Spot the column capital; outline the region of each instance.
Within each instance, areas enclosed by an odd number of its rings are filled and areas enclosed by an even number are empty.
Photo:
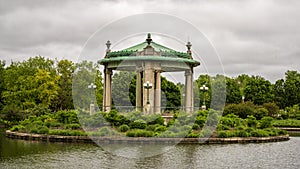
[[[185,76],[189,76],[193,74],[193,71],[190,69],[185,71]]]
[[[113,74],[113,73],[112,69],[106,68],[104,70],[105,75],[106,74]]]

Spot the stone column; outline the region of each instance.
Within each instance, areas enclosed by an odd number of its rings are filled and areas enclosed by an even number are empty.
[[[104,68],[103,75],[104,73],[104,77],[103,92],[103,98],[102,111],[105,112],[106,112],[106,65]]]
[[[192,109],[192,95],[193,87],[192,83],[193,77],[192,79],[193,75],[193,74],[192,70],[186,70],[185,73],[185,92],[186,90],[185,97],[185,110],[187,113],[191,113]]]
[[[111,110],[112,102],[112,93],[111,82],[112,70],[107,68],[106,67],[105,74],[105,90],[104,88],[105,92],[105,112],[109,112]]]
[[[161,74],[160,76],[161,72],[160,70],[156,70],[156,74],[155,87],[155,110],[156,108],[155,113],[161,113]]]
[[[136,85],[136,111],[142,111],[142,82],[141,71],[143,71],[138,68],[137,70]]]
[[[143,83],[146,83],[148,80],[151,84],[152,82],[152,87],[153,88],[149,89],[149,97],[150,105],[151,106],[147,105],[147,97],[148,91],[143,86],[143,102],[144,112],[147,113],[151,114],[153,113],[154,101],[154,77],[153,64],[150,62],[146,62],[145,65],[143,80]]]

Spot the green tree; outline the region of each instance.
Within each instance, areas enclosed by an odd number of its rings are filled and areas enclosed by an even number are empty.
[[[235,79],[226,77],[226,103],[240,103],[242,98],[242,95],[240,91],[239,86],[236,80]]]
[[[281,80],[277,80],[273,86],[274,96],[274,101],[281,109],[286,108],[284,107],[288,104],[287,103],[285,95],[285,91],[284,87],[285,83],[283,79],[279,79]]]
[[[122,107],[125,109],[129,109],[131,106],[135,106],[135,90],[136,76],[134,72],[121,71],[119,72],[114,73],[112,80],[113,80],[112,87],[112,97],[114,105],[115,106],[119,109]]]
[[[2,110],[4,102],[2,98],[2,92],[4,91],[5,83],[4,79],[5,71],[5,61],[1,61],[0,59],[0,78],[1,76],[0,81],[0,111]]]
[[[247,83],[247,85],[244,92],[245,92],[245,98],[246,100],[254,102],[254,104],[262,105],[263,103],[272,102],[274,97],[273,92],[273,87],[271,83],[267,79],[266,81],[263,77],[257,76],[252,76]]]
[[[92,90],[87,87],[92,83],[96,83],[95,80],[97,80],[97,69],[98,71],[97,65],[92,62],[84,61],[80,62],[75,65],[76,68],[73,75],[73,83],[72,88],[73,102],[76,109],[80,109],[89,110],[89,108],[91,101],[95,101],[96,99],[96,95],[99,93],[94,93],[97,91],[90,91]],[[95,102],[98,103],[98,102],[99,101]],[[98,106],[97,104],[96,107]]]
[[[173,82],[169,81],[164,77],[161,77],[161,89],[163,93],[164,93],[166,97],[165,98],[163,97],[161,101],[161,105],[164,106],[164,105],[166,106],[166,110],[176,110],[180,109],[181,102],[181,98],[180,95],[181,95],[179,86],[175,85]]]
[[[300,74],[296,71],[288,71],[284,74],[286,75],[285,77],[284,90],[284,94],[286,102],[285,107],[289,107],[300,103]]]
[[[75,70],[75,66],[73,62],[68,60],[60,60],[57,64],[57,70],[59,77],[58,83],[59,87],[58,92],[58,99],[55,101],[57,102],[55,105],[54,109],[59,110],[69,109],[73,109],[72,87],[73,74]]]

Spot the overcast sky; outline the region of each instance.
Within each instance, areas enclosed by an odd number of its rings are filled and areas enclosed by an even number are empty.
[[[236,76],[243,73],[254,75],[260,75],[273,82],[278,79],[284,78],[284,73],[288,70],[300,70],[300,64],[300,0],[294,0],[201,0],[197,1],[187,0],[183,1],[177,0],[120,1],[78,0],[49,0],[45,1],[33,0],[28,1],[14,0],[0,0],[0,58],[8,63],[25,59],[38,55],[52,58],[65,59],[76,61],[89,37],[99,29],[115,20],[131,15],[151,12],[169,14],[184,19],[199,29],[211,42],[221,58],[225,74],[229,76]],[[114,28],[121,32],[125,28]],[[134,27],[144,23],[137,23]],[[190,37],[191,41],[195,37]],[[141,39],[137,43],[145,40]],[[99,53],[99,58],[103,57]]]

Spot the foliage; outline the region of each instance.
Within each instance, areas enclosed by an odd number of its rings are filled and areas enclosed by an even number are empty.
[[[292,119],[288,119],[284,120],[274,120],[272,121],[272,125],[275,127],[300,127],[300,120]]]
[[[119,125],[118,131],[121,132],[127,132],[130,128],[128,125],[124,124],[120,126]]]
[[[152,137],[154,136],[154,132],[145,130],[135,129],[136,130],[131,130],[126,133],[126,136],[129,137]]]
[[[271,117],[263,117],[260,121],[260,128],[268,128],[272,127],[272,122],[273,118]]]

